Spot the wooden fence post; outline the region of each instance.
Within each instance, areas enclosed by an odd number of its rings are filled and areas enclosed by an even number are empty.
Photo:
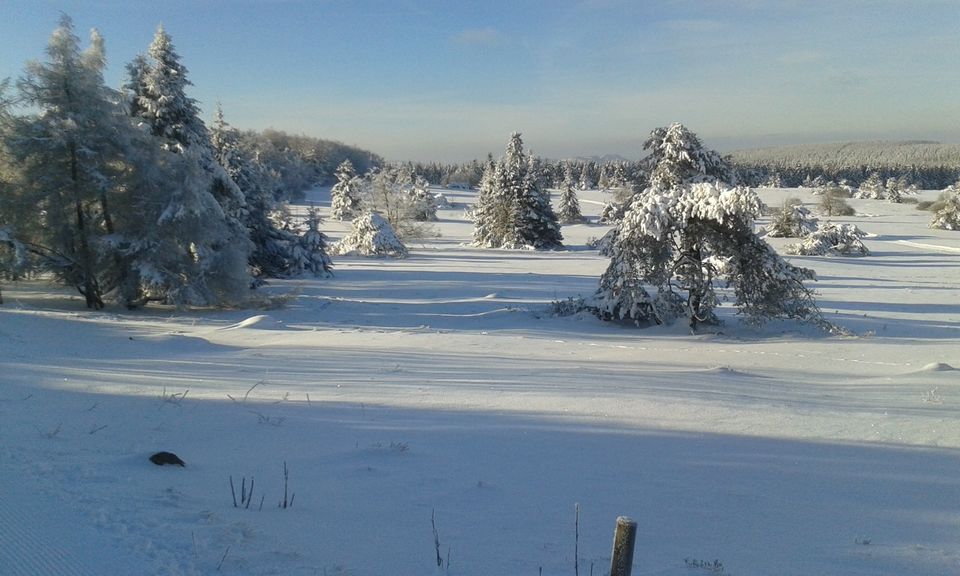
[[[628,517],[622,516],[617,518],[612,557],[611,569],[610,576],[630,576],[632,569],[637,523]]]

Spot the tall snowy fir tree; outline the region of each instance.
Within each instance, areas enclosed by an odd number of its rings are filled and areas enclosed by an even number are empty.
[[[687,318],[692,330],[704,323],[717,323],[715,311],[721,300],[717,292],[720,288],[732,288],[737,309],[755,323],[772,318],[798,319],[826,326],[810,290],[802,283],[813,278],[812,271],[790,265],[753,231],[754,220],[760,213],[761,203],[753,190],[729,186],[733,173],[715,152],[704,149],[694,134],[677,123],[670,127],[654,129],[647,146],[653,149],[652,186],[634,196],[610,244],[611,261],[602,277],[592,305],[599,316],[606,319],[629,319],[637,323],[670,323],[681,316]]]
[[[281,277],[293,272],[295,268],[291,261],[293,248],[298,236],[290,230],[286,215],[285,206],[276,201],[273,194],[274,179],[255,159],[254,154],[244,149],[238,132],[225,121],[221,108],[218,104],[210,134],[211,144],[218,164],[224,168],[232,181],[242,192],[245,208],[241,213],[241,219],[253,244],[249,259],[249,263],[258,282],[262,282],[264,278]]]
[[[337,168],[335,174],[337,181],[331,189],[331,217],[340,221],[349,220],[360,214],[362,210],[361,197],[362,180],[357,175],[352,163],[349,159],[343,161]]]
[[[10,130],[4,139],[5,153],[17,167],[16,182],[10,189],[15,196],[6,208],[15,207],[13,213],[4,216],[10,234],[30,250],[42,269],[48,270],[83,294],[87,307],[99,309],[104,306],[104,297],[118,271],[107,238],[116,231],[111,202],[122,190],[122,179],[126,170],[125,147],[135,131],[118,107],[116,94],[104,86],[102,73],[105,66],[103,38],[93,30],[89,48],[82,52],[70,18],[65,15],[50,39],[47,50],[48,62],[30,62],[26,75],[18,84],[21,99],[36,112],[10,120]]]
[[[327,236],[320,230],[321,219],[319,212],[316,208],[310,207],[301,231],[294,241],[291,252],[289,270],[290,274],[307,273],[317,276],[331,276],[333,266],[328,254]]]
[[[561,223],[568,224],[581,223],[583,218],[578,198],[574,189],[573,175],[569,163],[564,166],[564,180],[561,187],[561,192],[559,204],[558,217]]]
[[[494,167],[487,193],[481,188],[481,202],[476,215],[474,235],[475,244],[485,247],[508,248],[557,249],[563,247],[559,223],[550,203],[548,194],[541,184],[542,176],[532,165],[531,158],[524,152],[521,133],[513,133],[507,146],[505,155]]]
[[[186,89],[191,83],[169,36],[161,26],[157,31],[145,58],[138,58],[128,66],[129,80],[125,86],[130,91],[130,113],[149,128],[150,133],[158,138],[165,150],[182,155],[180,170],[185,181],[202,189],[172,196],[169,201],[186,203],[180,206],[169,206],[164,214],[185,214],[205,210],[210,226],[202,235],[204,245],[196,244],[187,233],[197,233],[189,220],[173,219],[165,222],[166,227],[180,226],[180,244],[184,246],[194,245],[196,249],[189,249],[194,258],[205,258],[211,260],[196,268],[206,275],[215,272],[221,279],[233,281],[240,279],[247,287],[253,283],[251,275],[245,270],[254,249],[248,230],[243,222],[247,210],[243,193],[227,172],[216,160],[209,132],[200,118],[196,101],[186,95]],[[198,290],[190,292],[189,304],[204,304],[195,297],[200,295],[234,299],[241,291],[239,286],[229,287],[224,286],[217,290]],[[210,194],[219,206],[219,211],[210,211],[203,194]],[[244,262],[244,273],[226,268],[240,263]],[[150,254],[141,254],[144,267],[148,265]],[[236,303],[213,300],[206,304]],[[196,163],[197,167],[182,166],[183,162]],[[149,266],[152,272],[163,269],[158,266]]]

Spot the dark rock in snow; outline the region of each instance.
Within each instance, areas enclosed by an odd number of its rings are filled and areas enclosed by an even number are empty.
[[[176,454],[169,452],[163,451],[154,454],[149,458],[151,462],[159,466],[166,465],[178,465],[184,468],[185,464]]]

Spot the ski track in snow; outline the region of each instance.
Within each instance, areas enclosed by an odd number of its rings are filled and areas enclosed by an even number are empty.
[[[960,254],[960,248],[946,246],[921,243],[905,240],[896,240],[896,243],[906,246],[923,249],[928,249],[947,253]]]

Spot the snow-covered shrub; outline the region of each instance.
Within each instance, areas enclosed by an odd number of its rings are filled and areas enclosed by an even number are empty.
[[[932,228],[951,230],[960,230],[960,187],[956,186],[949,188],[941,195],[942,201],[942,205],[934,212],[934,216],[930,224]]]
[[[618,222],[622,219],[624,207],[620,204],[612,202],[604,205],[599,218],[599,224],[614,224]]]
[[[771,237],[805,237],[816,229],[817,219],[796,199],[788,199],[775,214],[767,231],[767,235]]]
[[[362,215],[353,221],[351,231],[335,245],[334,253],[340,255],[383,256],[390,256],[400,258],[406,257],[408,252],[406,247],[397,236],[389,222],[378,213],[371,212]]]
[[[612,255],[612,246],[615,239],[616,238],[617,228],[612,228],[600,238],[593,237],[587,240],[586,245],[588,248],[598,250],[599,255],[609,257]]]
[[[828,255],[832,254],[849,255],[869,255],[869,250],[863,243],[861,239],[867,234],[853,224],[839,224],[827,223],[821,225],[802,242],[788,245],[785,249],[788,254],[803,255]]]

